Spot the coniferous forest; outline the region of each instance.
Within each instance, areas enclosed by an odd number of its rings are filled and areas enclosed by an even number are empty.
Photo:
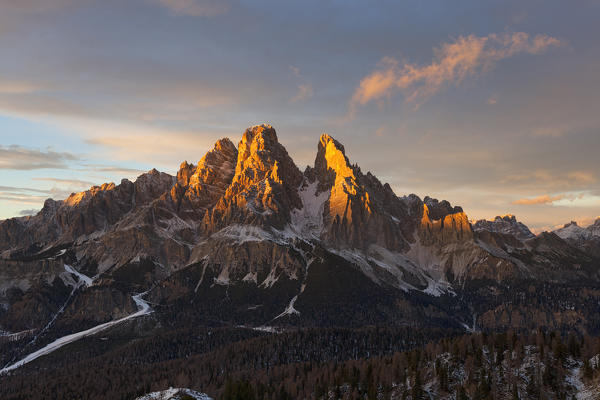
[[[444,331],[406,328],[303,329],[272,333],[239,328],[214,328],[188,329],[155,335],[128,342],[131,326],[100,337],[92,337],[40,359],[34,366],[25,366],[19,375],[2,377],[0,399],[132,399],[147,393],[171,387],[186,387],[207,393],[217,399],[452,399],[572,399],[576,392],[584,393],[598,387],[599,378],[600,338],[572,333],[537,330],[533,331],[444,335]]]

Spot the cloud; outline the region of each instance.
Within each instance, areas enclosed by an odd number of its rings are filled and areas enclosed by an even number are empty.
[[[290,70],[294,75],[295,76],[299,78],[301,77],[300,70],[299,68],[291,65],[289,67]]]
[[[0,186],[0,191],[5,192],[32,192],[43,193],[47,193],[47,191],[33,188],[16,187],[8,186]]]
[[[20,94],[24,94],[33,93],[41,88],[29,82],[21,81],[15,81],[0,79],[0,94],[9,95]]]
[[[229,5],[223,1],[209,0],[158,0],[159,3],[170,10],[177,15],[184,15],[198,17],[214,17],[226,13],[229,9]]]
[[[418,107],[434,94],[446,86],[451,84],[458,85],[466,78],[489,70],[500,60],[511,57],[518,53],[539,54],[545,51],[549,47],[563,44],[559,39],[546,35],[537,35],[533,37],[523,32],[492,34],[482,37],[478,37],[474,35],[464,36],[459,36],[454,42],[442,44],[440,48],[434,49],[434,58],[430,64],[422,66],[406,62],[401,65],[397,60],[391,57],[385,57],[381,60],[378,69],[363,78],[353,94],[350,103],[350,110],[352,114],[357,106],[366,104],[374,100],[382,100],[390,97],[397,92],[401,92],[404,96],[406,102],[411,103]]]
[[[550,195],[544,195],[533,198],[524,198],[516,200],[511,204],[518,205],[534,205],[547,204],[551,204],[556,201],[562,200],[564,197],[564,195],[548,196]]]
[[[98,172],[104,172],[113,173],[119,175],[133,175],[131,174],[139,175],[147,171],[144,171],[139,169],[122,167],[116,166],[110,166],[99,164],[86,164],[83,166],[91,171]]]
[[[27,170],[50,168],[57,169],[63,169],[68,167],[67,163],[71,161],[76,161],[80,159],[76,156],[66,152],[56,152],[49,149],[45,151],[30,149],[16,145],[13,145],[5,147],[0,144],[0,169]]]
[[[522,198],[512,202],[512,204],[517,205],[539,205],[546,204],[551,205],[557,202],[564,200],[573,201],[582,199],[586,196],[583,193],[579,194],[561,194],[553,196],[548,195],[544,195],[533,198]]]
[[[290,65],[289,68],[293,75],[300,80],[305,82],[298,85],[296,94],[289,100],[292,102],[296,102],[305,100],[313,96],[313,89],[312,85],[305,80],[300,71],[300,68]]]
[[[41,196],[37,196],[22,194],[0,192],[0,200],[9,201],[9,202],[18,203],[33,204],[37,205],[42,203],[48,197]]]
[[[20,210],[19,213],[20,216],[28,216],[35,215],[41,210],[37,209],[27,209],[23,210]]]
[[[500,181],[501,184],[514,187],[519,186],[530,187],[533,185],[550,189],[558,190],[566,188],[570,189],[587,187],[598,180],[596,176],[593,172],[583,170],[567,171],[556,171],[548,169],[534,169],[536,170],[521,171],[505,176]]]
[[[0,199],[18,203],[39,204],[48,198],[59,199],[67,198],[72,193],[77,192],[82,189],[82,186],[70,186],[65,188],[54,186],[49,189],[43,189],[20,187],[0,186]]]
[[[54,178],[48,177],[44,177],[40,178],[33,178],[33,180],[38,181],[51,182],[63,185],[68,185],[71,187],[85,187],[85,188],[93,186],[94,184],[93,182],[75,179]]]
[[[388,129],[384,126],[380,126],[375,132],[375,135],[378,137],[384,137],[386,134],[386,130]]]
[[[566,134],[572,127],[564,125],[553,125],[551,126],[545,126],[534,128],[532,132],[534,136],[550,137],[557,138],[562,136]]]
[[[301,84],[298,86],[298,90],[296,94],[291,100],[291,102],[296,102],[305,100],[313,96],[313,90],[312,85],[308,84]]]
[[[36,205],[42,203],[45,199],[49,197],[49,191],[36,189],[32,188],[14,187],[6,186],[0,186],[0,200],[4,200],[17,203],[36,204]]]

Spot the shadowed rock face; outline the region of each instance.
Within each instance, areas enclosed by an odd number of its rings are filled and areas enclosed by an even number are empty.
[[[171,199],[175,204],[175,208],[178,214],[184,218],[188,217],[197,219],[202,218],[207,210],[213,207],[229,186],[234,175],[238,152],[235,146],[229,139],[225,138],[216,142],[213,149],[207,153],[195,166],[186,162],[182,163],[177,175],[177,180],[170,193]]]
[[[61,201],[47,200],[39,215],[0,221],[0,325],[26,329],[42,327],[64,302],[68,303],[56,324],[60,328],[86,326],[127,315],[135,309],[129,293],[154,288],[148,296],[168,308],[174,304],[192,304],[219,321],[226,319],[218,310],[228,310],[227,323],[263,323],[270,320],[302,324],[345,321],[343,315],[358,315],[365,324],[375,315],[378,322],[412,323],[412,317],[426,324],[425,314],[455,325],[457,319],[471,323],[473,309],[490,328],[515,321],[521,327],[529,314],[507,309],[498,296],[509,293],[509,285],[524,283],[598,284],[600,245],[596,239],[600,232],[600,221],[580,235],[570,236],[573,227],[555,234],[534,235],[511,215],[471,225],[464,211],[443,200],[396,195],[390,187],[350,162],[343,145],[325,133],[319,138],[314,166],[300,172],[270,125],[259,125],[246,129],[237,147],[228,139],[220,139],[195,165],[183,161],[175,177],[152,169],[132,182],[102,184]],[[96,280],[91,288],[77,288],[69,298],[74,282],[64,270],[65,262]],[[312,311],[327,310],[327,315],[304,315],[299,307]],[[501,310],[512,317],[495,318],[492,310]],[[559,311],[546,309],[540,312],[546,316]]]

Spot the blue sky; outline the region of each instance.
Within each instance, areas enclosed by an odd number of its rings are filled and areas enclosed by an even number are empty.
[[[600,52],[599,35],[600,2],[595,0],[555,1],[311,1],[295,2],[224,0],[6,0],[0,6],[0,219],[39,209],[45,197],[61,198],[94,184],[134,177],[153,167],[173,174],[182,160],[197,162],[218,138],[227,136],[237,143],[245,127],[264,122],[271,123],[299,167],[313,163],[318,136],[325,131],[344,143],[350,159],[392,185],[398,195],[413,193],[443,198],[463,206],[472,219],[512,213],[535,229],[547,229],[574,219],[586,224],[600,214],[600,94]]]

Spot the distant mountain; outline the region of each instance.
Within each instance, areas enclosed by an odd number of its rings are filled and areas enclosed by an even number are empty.
[[[593,224],[585,228],[579,227],[576,221],[572,221],[561,228],[552,231],[557,235],[563,239],[576,241],[581,240],[589,240],[595,237],[600,237],[600,217]]]
[[[497,216],[492,220],[478,220],[473,225],[473,229],[476,231],[486,231],[507,234],[511,235],[520,240],[525,240],[533,238],[535,236],[526,225],[518,221],[514,215],[505,215],[503,216]]]
[[[8,334],[22,332],[32,342],[25,348],[7,345],[0,362],[7,365],[56,340],[71,333],[94,329],[113,320],[126,325],[138,318],[166,330],[192,326],[238,326],[278,332],[293,327],[366,326],[370,325],[409,326],[463,330],[546,327],[550,329],[575,328],[583,332],[600,332],[600,312],[589,304],[600,300],[600,244],[559,231],[536,236],[513,216],[496,217],[493,221],[477,221],[472,225],[463,209],[444,201],[413,195],[398,197],[389,186],[350,162],[343,145],[327,134],[320,136],[314,165],[300,172],[270,125],[256,125],[245,131],[237,147],[228,139],[222,139],[194,165],[184,161],[175,177],[152,169],[131,182],[103,184],[61,200],[47,200],[38,215],[0,221],[0,329]]]
[[[594,223],[584,228],[579,226],[575,221],[573,221],[554,231],[554,233],[571,244],[586,251],[600,258],[600,217],[596,219]]]

